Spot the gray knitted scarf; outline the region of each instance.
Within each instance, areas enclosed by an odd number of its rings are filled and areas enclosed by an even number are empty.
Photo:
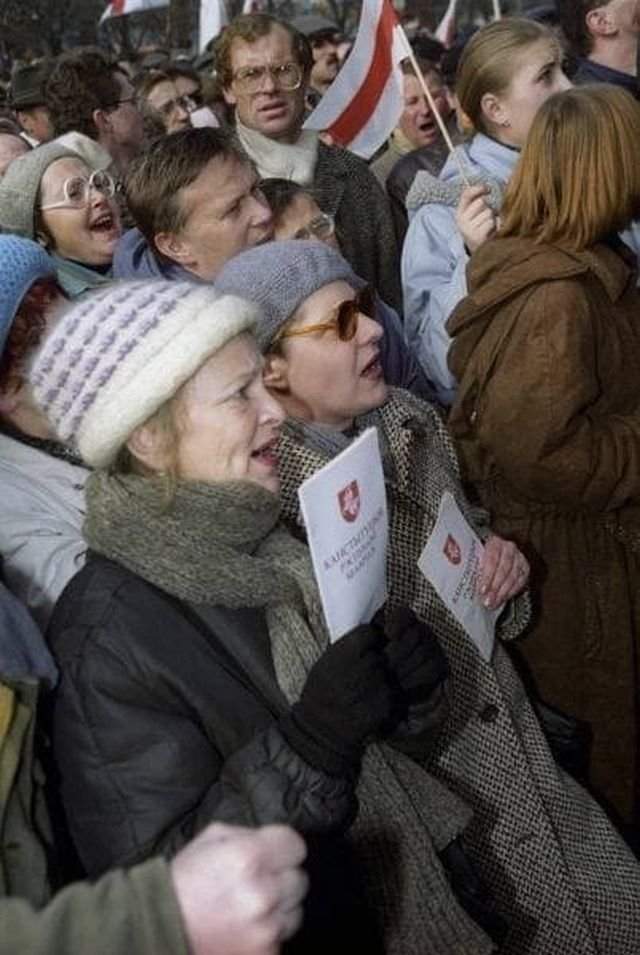
[[[182,600],[230,607],[265,606],[275,670],[280,687],[290,703],[298,699],[308,672],[328,644],[307,548],[278,526],[280,507],[277,497],[256,485],[240,482],[213,485],[179,482],[169,506],[163,482],[136,476],[118,476],[96,471],[88,481],[85,535],[91,547]],[[388,955],[484,955],[493,951],[492,942],[464,912],[451,890],[437,853],[462,832],[471,817],[467,807],[419,765],[388,745],[368,745],[357,788],[360,809],[349,834],[359,854],[372,916],[378,919]]]
[[[485,185],[489,190],[486,200],[488,204],[495,213],[499,212],[502,203],[504,188],[500,182],[491,176],[473,174],[469,176],[466,183],[460,179],[452,180],[443,180],[423,170],[417,173],[407,195],[405,203],[407,210],[411,212],[428,203],[438,203],[454,208],[458,206],[463,190],[468,186]]]

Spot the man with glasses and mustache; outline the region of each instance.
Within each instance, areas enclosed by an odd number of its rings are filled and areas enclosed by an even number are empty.
[[[57,58],[47,81],[45,95],[58,142],[78,153],[94,168],[106,168],[118,179],[123,176],[131,161],[141,149],[144,138],[143,119],[137,104],[134,90],[128,78],[117,65],[110,63],[101,51],[93,48],[70,50]]]
[[[254,162],[262,178],[275,177],[291,179],[312,191],[322,211],[334,217],[345,256],[357,274],[375,286],[384,300],[398,310],[401,306],[398,252],[388,201],[382,189],[364,161],[345,150],[322,143],[314,131],[302,130],[306,92],[313,64],[313,56],[308,40],[289,25],[266,14],[250,14],[237,17],[218,39],[216,51],[216,65],[227,103],[234,108],[236,132],[244,148]]]

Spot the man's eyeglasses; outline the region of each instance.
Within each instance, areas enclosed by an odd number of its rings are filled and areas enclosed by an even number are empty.
[[[156,110],[163,118],[167,119],[180,108],[189,114],[198,108],[202,105],[202,98],[196,93],[193,94],[186,94],[176,97],[157,107]]]
[[[305,240],[312,239],[317,239],[321,241],[325,241],[333,235],[335,231],[335,224],[334,217],[326,213],[321,213],[310,221],[306,226],[301,228],[294,233],[293,238]]]
[[[279,65],[249,66],[238,69],[233,75],[233,80],[240,91],[249,94],[257,93],[263,89],[266,76],[270,75],[275,86],[281,91],[292,91],[298,89],[302,83],[302,71],[298,63],[290,62]]]
[[[316,333],[322,333],[333,330],[341,341],[349,341],[353,339],[357,331],[359,315],[363,314],[370,318],[375,318],[375,298],[373,290],[370,286],[364,286],[354,298],[341,302],[336,308],[334,316],[326,322],[309,325],[301,328],[294,328],[281,332],[274,341],[280,341],[287,338],[304,336]]]
[[[92,189],[107,198],[113,197],[116,190],[116,183],[110,174],[101,170],[96,170],[88,177],[77,176],[66,179],[63,184],[63,191],[64,199],[58,202],[41,205],[40,209],[44,211],[59,208],[83,208],[89,202]]]

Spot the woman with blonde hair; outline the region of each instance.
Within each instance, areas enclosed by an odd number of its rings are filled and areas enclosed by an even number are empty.
[[[640,768],[638,748],[640,529],[640,394],[638,390],[640,297],[636,289],[635,259],[616,234],[640,213],[640,168],[636,159],[640,132],[640,107],[625,91],[604,85],[571,90],[552,98],[541,108],[505,198],[501,232],[474,255],[468,273],[470,296],[457,307],[447,326],[453,338],[449,366],[461,385],[449,420],[468,480],[473,483],[499,532],[515,538],[532,562],[532,586],[537,605],[533,631],[517,646],[545,700],[592,724],[593,733],[591,783],[638,836]]]
[[[458,68],[455,91],[465,125],[469,123],[474,136],[454,150],[436,181],[425,173],[418,174],[408,198],[408,207],[417,209],[411,220],[402,253],[402,278],[405,322],[408,340],[429,379],[435,384],[441,401],[448,406],[455,395],[455,380],[446,364],[450,340],[444,324],[457,303],[466,293],[465,271],[470,255],[495,231],[502,190],[511,175],[537,110],[551,95],[571,85],[563,72],[561,47],[553,33],[543,25],[527,19],[506,18],[481,29],[467,44]],[[463,167],[470,186],[466,188],[459,168]]]

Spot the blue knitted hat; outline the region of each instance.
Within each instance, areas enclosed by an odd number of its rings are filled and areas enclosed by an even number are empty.
[[[2,352],[9,332],[21,302],[29,289],[38,280],[47,277],[55,277],[56,271],[53,262],[38,244],[30,240],[11,235],[0,235],[0,355]]]

